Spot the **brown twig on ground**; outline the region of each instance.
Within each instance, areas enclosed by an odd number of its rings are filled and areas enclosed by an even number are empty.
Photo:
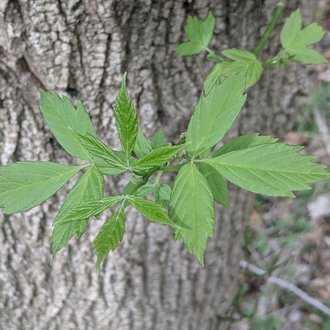
[[[305,302],[310,305],[322,312],[328,316],[330,316],[330,308],[318,300],[309,295],[305,292],[293,284],[287,281],[275,276],[270,275],[267,279],[268,283],[274,284],[282,288],[291,292],[300,298]],[[241,260],[240,263],[241,268],[246,269],[255,274],[259,276],[267,276],[267,272],[264,270],[252,264],[251,264],[244,260]]]

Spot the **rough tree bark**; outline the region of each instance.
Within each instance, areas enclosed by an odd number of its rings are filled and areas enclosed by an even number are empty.
[[[252,48],[270,17],[275,4],[275,0],[195,0],[94,0],[0,0],[0,163],[5,164],[19,160],[48,160],[65,163],[73,162],[59,147],[42,120],[39,110],[39,88],[53,90],[80,99],[85,103],[100,136],[115,148],[119,145],[115,133],[112,109],[122,73],[128,71],[130,93],[138,110],[140,121],[147,135],[162,127],[173,142],[185,128],[198,98],[203,78],[212,64],[204,65],[204,57],[182,59],[173,54],[173,49],[183,37],[183,26],[188,14],[204,17],[209,9],[213,11],[217,21],[213,43],[215,49],[234,47]],[[220,211],[215,238],[210,241],[206,256],[206,267],[202,269],[180,243],[172,240],[170,231],[162,226],[147,223],[134,212],[130,210],[124,242],[118,251],[107,259],[99,276],[95,271],[95,257],[92,252],[91,242],[101,224],[94,222],[80,242],[73,240],[52,263],[49,240],[52,220],[64,196],[65,188],[54,199],[25,213],[8,217],[0,214],[0,329],[85,329],[104,330],[148,329],[191,330],[227,329],[226,319],[238,286],[243,228],[252,206],[253,196],[236,189],[232,190],[232,209]],[[231,135],[259,131],[264,134],[274,133],[278,136],[291,129],[295,115],[297,100],[305,91],[305,71],[291,67],[285,70],[268,70],[259,85],[249,92],[249,101]],[[111,179],[107,187],[107,193],[113,193],[125,182]],[[275,39],[264,52],[274,54],[279,45]],[[287,8],[296,8],[300,1],[290,0]]]

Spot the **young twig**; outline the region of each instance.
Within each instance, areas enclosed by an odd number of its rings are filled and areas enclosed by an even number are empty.
[[[279,0],[275,8],[274,14],[271,21],[267,27],[259,42],[257,44],[253,51],[253,53],[257,56],[263,48],[269,39],[277,24],[281,17],[285,4],[285,0]]]
[[[318,128],[324,145],[329,156],[330,154],[330,130],[326,123],[326,121],[319,109],[314,109],[313,113],[314,115],[315,122]]]

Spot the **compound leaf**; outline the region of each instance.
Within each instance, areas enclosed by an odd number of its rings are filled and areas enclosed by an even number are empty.
[[[71,238],[75,235],[80,238],[87,228],[88,217],[84,220],[77,222],[68,222],[62,223],[62,220],[66,218],[67,215],[74,207],[90,201],[102,199],[104,185],[104,181],[103,177],[97,168],[93,166],[80,178],[64,200],[63,204],[53,222],[53,229],[51,241],[52,241],[52,247],[53,253],[57,252],[68,243]]]
[[[271,143],[240,150],[230,152],[217,157],[202,160],[202,162],[209,164],[228,180],[237,185],[247,190],[257,193],[273,196],[294,197],[292,191],[310,189],[310,184],[330,177],[330,175],[325,169],[324,165],[317,164],[312,162],[312,157],[302,155],[298,153],[301,147],[291,146],[280,143]]]
[[[84,167],[82,166],[68,166],[49,162],[29,161],[24,162],[19,162],[0,167],[0,206],[5,214],[11,214],[30,209],[35,206],[40,204],[54,194],[81,169]]]
[[[116,121],[116,125],[122,147],[128,159],[135,145],[138,131],[138,120],[137,115],[134,109],[134,105],[128,95],[126,87],[126,72],[122,79],[121,87],[115,103],[114,112]]]
[[[326,63],[327,61],[324,56],[319,53],[315,50],[311,49],[310,46],[315,43],[320,41],[323,37],[325,33],[322,27],[315,23],[311,24],[306,27],[302,29],[302,20],[300,10],[298,9],[290,15],[290,17],[286,20],[284,25],[281,31],[281,43],[287,54],[291,57],[296,61],[305,64],[309,64]]]
[[[85,109],[82,103],[79,100],[76,109],[67,97],[57,95],[57,94],[41,90],[40,94],[41,96],[41,111],[45,120],[56,139],[59,143],[68,153],[77,158],[87,160],[88,158],[81,146],[76,139],[73,130],[81,134],[89,134],[93,136],[96,136],[95,130]]]
[[[180,169],[174,183],[170,203],[170,216],[181,228],[180,233],[188,250],[194,254],[202,266],[208,237],[212,237],[214,232],[215,220],[213,201],[213,197],[207,181],[194,164],[192,163],[184,166]]]
[[[101,228],[100,231],[96,237],[93,242],[93,246],[97,257],[97,261],[96,266],[98,271],[103,259],[108,255],[110,251],[114,251],[120,244],[123,238],[125,230],[125,217],[123,209],[119,208],[104,224]]]

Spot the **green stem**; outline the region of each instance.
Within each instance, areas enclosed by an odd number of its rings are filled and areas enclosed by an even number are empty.
[[[216,58],[221,62],[225,60],[220,56],[218,55],[209,48],[207,46],[205,49],[208,53]]]
[[[279,0],[275,8],[274,14],[264,33],[254,49],[253,52],[257,57],[261,51],[264,47],[269,39],[277,24],[281,17],[285,4],[285,0]]]
[[[208,53],[212,55],[217,56],[210,48],[206,47],[205,49]]]

